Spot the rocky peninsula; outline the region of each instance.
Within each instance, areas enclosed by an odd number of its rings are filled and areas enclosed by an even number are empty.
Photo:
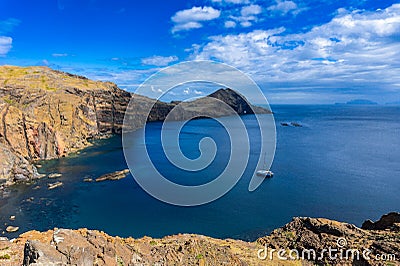
[[[89,146],[92,139],[109,137],[114,134],[121,134],[125,112],[131,97],[135,96],[136,104],[131,115],[138,121],[163,121],[169,113],[179,102],[168,103],[159,101],[154,105],[149,116],[144,113],[145,107],[154,102],[149,98],[133,94],[118,88],[116,84],[109,82],[94,81],[84,77],[54,70],[47,67],[30,67],[0,66],[0,185],[4,187],[19,182],[27,182],[40,177],[34,162],[38,160],[44,160],[62,157]],[[270,111],[262,108],[250,105],[247,100],[230,89],[221,89],[208,96],[224,101],[238,114],[252,114],[254,109],[256,113],[270,113]],[[184,119],[186,114],[205,114],[215,117],[229,115],[213,101],[208,101],[205,97],[194,101],[182,103],[180,111],[175,119]]]

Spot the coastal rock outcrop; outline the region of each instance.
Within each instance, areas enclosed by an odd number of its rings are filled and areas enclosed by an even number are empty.
[[[5,238],[0,238],[0,263],[12,265],[252,265],[372,265],[400,265],[400,244],[399,231],[393,227],[383,230],[365,230],[350,224],[321,218],[295,217],[291,222],[254,242],[229,239],[222,240],[195,234],[181,234],[169,236],[159,239],[144,237],[139,239],[114,237],[100,231],[84,229],[73,230],[56,228],[45,232],[31,231],[22,234],[12,242]],[[289,258],[289,253],[292,257],[302,254],[302,250],[312,250],[316,251],[316,257],[309,256]],[[271,250],[276,251],[271,258],[269,254]],[[287,253],[280,253],[281,259],[278,255],[279,250],[283,250]],[[352,253],[345,253],[340,257],[341,250]],[[358,259],[356,249],[360,252]],[[329,248],[334,251],[330,255]],[[267,254],[263,256],[266,250]]]
[[[326,265],[386,265],[386,262],[392,265],[400,265],[400,245],[399,230],[392,229],[382,230],[367,230],[359,228],[351,224],[321,218],[297,217],[281,228],[274,230],[270,236],[263,237],[257,240],[258,243],[268,248],[273,249],[296,250],[300,255],[305,251],[315,251],[315,257],[311,256],[309,260],[317,264]],[[329,250],[335,251],[329,255]],[[309,255],[307,252],[306,256],[307,260]]]
[[[398,229],[400,233],[400,213],[396,212],[392,212],[382,216],[378,221],[374,222],[370,220],[366,220],[362,225],[362,229],[371,230],[384,230],[389,229],[394,230]]]

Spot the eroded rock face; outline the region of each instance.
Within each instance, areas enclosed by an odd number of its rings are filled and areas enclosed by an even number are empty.
[[[42,67],[32,67],[26,68],[3,66],[0,70],[0,145],[0,156],[6,158],[6,162],[0,162],[0,173],[3,169],[2,179],[16,181],[36,178],[36,170],[32,165],[24,167],[33,160],[58,158],[89,145],[89,139],[121,132],[124,113],[131,96],[128,92],[118,89],[116,84],[92,81],[82,77],[76,76]],[[9,169],[16,166],[15,170]]]
[[[392,228],[392,230],[367,230],[361,229],[351,224],[339,222],[321,218],[296,217],[284,227],[275,230],[268,236],[258,239],[257,242],[267,247],[275,249],[297,250],[301,255],[303,250],[314,250],[317,254],[316,258],[311,260],[316,263],[327,265],[385,265],[385,262],[375,260],[376,256],[384,255],[395,255],[396,261],[389,261],[393,265],[400,265],[399,261],[400,257],[400,236],[399,231]],[[360,257],[350,255],[341,259],[339,255],[330,257],[327,252],[329,248],[334,249],[346,251],[351,249],[359,251]],[[368,254],[369,259],[364,258],[362,254],[365,251],[371,251]],[[324,252],[325,256],[319,256]],[[333,255],[339,253],[332,253]]]
[[[362,225],[362,229],[371,230],[383,230],[390,229],[395,230],[400,228],[400,213],[396,212],[392,212],[390,213],[382,216],[378,221],[374,222],[370,220],[366,220]]]
[[[30,162],[20,155],[17,154],[10,150],[10,148],[3,144],[0,144],[0,183],[7,186],[16,182],[25,182],[29,181],[33,178],[37,178],[40,176],[37,172],[37,170]]]
[[[0,106],[1,114],[0,129],[2,141],[9,146],[15,152],[28,159],[50,159],[62,156],[88,145],[87,140],[97,136],[121,132],[123,118],[126,106],[130,99],[130,94],[117,88],[116,84],[90,81],[84,78],[40,67],[26,68],[0,67],[0,98],[3,102]],[[38,79],[44,82],[37,84]]]

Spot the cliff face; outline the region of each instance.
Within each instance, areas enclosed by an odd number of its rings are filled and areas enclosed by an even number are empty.
[[[400,265],[400,255],[399,224],[387,222],[384,230],[364,230],[350,224],[325,219],[309,218],[294,218],[291,222],[279,229],[274,230],[269,236],[263,237],[254,242],[250,242],[228,239],[224,240],[193,234],[180,234],[157,239],[146,237],[140,239],[113,237],[95,230],[81,229],[77,230],[61,229],[56,229],[45,232],[30,231],[21,235],[12,242],[5,238],[0,239],[0,264],[22,265],[242,265],[360,265]],[[372,259],[366,260],[360,254],[360,259],[353,258],[345,259],[330,259],[326,250],[323,259],[318,258],[314,259],[304,258],[283,260],[278,258],[277,251],[283,248],[287,253],[283,257],[289,257],[289,250],[298,250],[300,255],[303,249],[313,249],[319,254],[330,247],[335,250],[339,238],[347,239],[343,249],[370,249],[368,256]],[[272,259],[263,257],[265,248],[275,249]],[[395,256],[383,261],[377,260],[376,254],[392,254]],[[399,213],[391,213],[392,221],[400,217]]]
[[[87,146],[90,138],[98,137],[121,132],[124,113],[131,95],[123,90],[118,89],[115,84],[92,81],[82,77],[56,71],[43,67],[33,67],[25,68],[5,66],[0,68],[0,146],[0,179],[15,180],[15,173],[21,170],[16,157],[25,163],[32,160],[57,158]],[[34,167],[30,165],[19,178],[27,180],[37,177]],[[7,163],[5,163],[14,161],[14,164]]]
[[[34,160],[58,158],[88,146],[90,139],[121,133],[125,112],[132,94],[120,89],[114,83],[92,81],[87,78],[53,70],[46,67],[28,67],[0,66],[0,182],[12,183],[16,181],[27,181],[39,177],[35,167],[30,163]],[[164,120],[172,109],[176,107],[176,103],[157,102],[147,118],[144,113],[145,107],[152,105],[152,100],[143,96],[135,95],[135,104],[131,111],[133,129],[143,126],[143,122]],[[194,114],[206,114],[214,117],[234,114],[220,107],[218,103],[207,98],[203,98],[192,102],[182,103],[172,119],[179,120]],[[209,96],[226,102],[238,114],[251,113],[250,106],[244,98],[229,89],[222,89]],[[255,106],[256,112],[267,113],[270,111]]]

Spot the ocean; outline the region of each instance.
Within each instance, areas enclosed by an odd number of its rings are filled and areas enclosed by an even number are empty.
[[[11,197],[0,202],[0,223],[20,226],[20,232],[5,235],[12,237],[29,230],[45,230],[56,227],[63,228],[85,228],[102,230],[112,235],[140,237],[144,236],[159,237],[180,233],[195,233],[221,238],[234,238],[252,241],[287,223],[295,216],[323,217],[351,223],[360,226],[365,219],[378,219],[381,215],[391,211],[400,211],[400,106],[303,105],[274,105],[272,109],[275,117],[277,134],[277,149],[271,169],[275,174],[273,178],[265,180],[255,192],[248,192],[248,186],[257,156],[257,148],[251,150],[249,165],[241,179],[231,191],[216,201],[196,207],[178,207],[158,201],[142,190],[130,175],[123,180],[87,183],[82,180],[88,177],[95,178],[103,174],[127,168],[122,149],[121,136],[116,136],[106,140],[95,141],[92,146],[67,158],[43,162],[39,172],[55,172],[64,174],[59,180],[65,184],[53,190],[47,190],[47,183],[55,181],[44,178],[29,186],[19,185],[12,188]],[[148,123],[146,139],[150,154],[158,170],[175,182],[190,185],[202,184],[210,181],[224,169],[230,149],[227,132],[213,119],[198,119],[189,122],[182,130],[180,141],[183,153],[192,159],[199,155],[198,141],[204,137],[213,137],[219,149],[213,163],[201,172],[189,174],[170,166],[160,147],[161,122]],[[242,116],[251,136],[258,135],[254,115]],[[281,126],[285,122],[297,122],[303,127]],[[10,222],[8,218],[16,214],[16,221]],[[253,138],[253,144],[257,147],[257,138]]]

